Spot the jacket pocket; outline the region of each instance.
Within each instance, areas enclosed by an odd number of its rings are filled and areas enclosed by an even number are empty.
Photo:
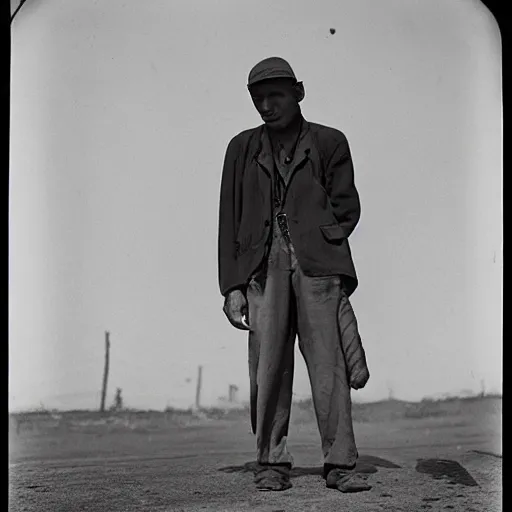
[[[339,242],[346,238],[344,229],[340,225],[336,223],[336,224],[323,225],[319,227],[324,236],[328,241]]]

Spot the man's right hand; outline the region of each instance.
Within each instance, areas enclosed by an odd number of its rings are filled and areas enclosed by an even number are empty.
[[[226,296],[224,304],[223,310],[231,324],[236,328],[242,330],[250,330],[248,324],[244,324],[243,320],[243,316],[245,316],[246,322],[248,317],[248,305],[247,300],[244,294],[241,290],[233,290]]]

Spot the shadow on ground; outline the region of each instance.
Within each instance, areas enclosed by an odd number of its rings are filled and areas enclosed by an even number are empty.
[[[377,467],[390,468],[400,468],[401,466],[382,458],[369,455],[361,455],[358,460],[356,466],[356,471],[359,473],[364,473],[368,474],[377,472]],[[234,466],[227,466],[219,469],[219,471],[227,473],[253,473],[258,466],[257,461],[250,461],[242,465]],[[317,467],[294,467],[291,472],[291,478],[309,475],[323,476],[323,469],[322,465]]]
[[[431,475],[435,480],[444,479],[450,484],[456,485],[457,484],[468,486],[478,486],[478,484],[465,468],[455,461],[442,459],[419,459],[416,467],[416,471]]]

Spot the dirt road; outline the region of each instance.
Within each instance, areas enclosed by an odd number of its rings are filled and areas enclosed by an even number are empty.
[[[327,489],[320,475],[321,463],[318,434],[314,423],[294,424],[291,429],[289,442],[295,461],[292,489],[279,493],[257,493],[252,484],[251,463],[254,459],[254,437],[249,432],[248,421],[210,421],[200,425],[184,427],[170,425],[166,427],[150,428],[133,425],[70,425],[39,431],[25,431],[10,434],[10,510],[14,512],[116,511],[241,511],[275,512],[290,511],[342,511],[359,512],[396,511],[411,512],[427,510],[434,511],[487,512],[501,511],[501,458],[495,455],[500,449],[500,431],[488,419],[454,416],[449,418],[408,419],[375,423],[355,423],[355,431],[360,453],[359,470],[366,473],[372,489],[367,492],[349,495]],[[449,469],[457,463],[459,470],[450,476],[435,478],[427,472],[417,471],[429,467]],[[418,469],[418,459],[444,459],[452,462],[423,463]]]

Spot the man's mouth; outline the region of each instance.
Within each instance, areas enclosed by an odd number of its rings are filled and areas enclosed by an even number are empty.
[[[262,118],[265,123],[272,122],[273,122],[279,119],[279,116],[275,115],[271,115],[273,116],[262,116]]]

